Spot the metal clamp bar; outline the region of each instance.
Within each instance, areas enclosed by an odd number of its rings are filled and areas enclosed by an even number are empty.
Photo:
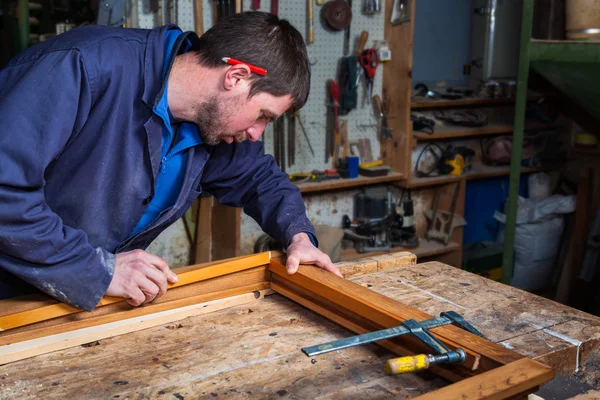
[[[487,338],[480,332],[474,327],[470,324],[459,314],[453,311],[446,312],[442,312],[439,316],[447,318],[454,324],[463,329],[483,338]]]
[[[391,338],[411,333],[409,329],[404,326],[407,320],[403,325],[382,330],[355,336],[341,339],[318,345],[305,347],[301,350],[308,356],[314,356],[346,348]],[[452,324],[451,320],[445,317],[439,317],[420,322],[419,325],[424,328],[429,329],[445,325]]]
[[[443,354],[448,352],[449,350],[443,343],[431,335],[431,333],[419,323],[413,319],[404,321],[403,325],[407,327],[411,333],[424,343],[430,347],[438,354]]]

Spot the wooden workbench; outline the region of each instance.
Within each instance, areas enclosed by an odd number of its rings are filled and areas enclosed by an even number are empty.
[[[169,324],[0,366],[0,398],[67,398],[163,399],[230,398],[411,398],[445,385],[444,381],[427,374],[388,377],[383,373],[382,363],[393,356],[375,345],[357,347],[310,358],[301,353],[300,348],[351,335],[347,330],[274,293],[257,301]],[[590,315],[440,263],[415,264],[415,256],[405,254],[374,257],[338,265],[347,277],[364,286],[436,316],[443,311],[454,310],[461,314],[491,340],[550,365],[560,374],[572,375],[578,367],[581,379],[597,384],[600,380],[594,373],[599,369],[600,319]]]

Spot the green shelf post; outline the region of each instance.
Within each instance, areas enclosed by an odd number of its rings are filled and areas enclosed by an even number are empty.
[[[29,25],[29,0],[18,0],[17,5],[17,15],[19,30],[19,51],[26,49],[29,45],[29,36],[30,32]]]
[[[523,7],[520,41],[520,50],[518,70],[514,125],[510,168],[509,191],[506,213],[506,221],[503,256],[502,283],[511,284],[514,268],[514,251],[518,197],[524,132],[529,69],[530,65],[530,50],[533,19],[533,0],[524,0]]]

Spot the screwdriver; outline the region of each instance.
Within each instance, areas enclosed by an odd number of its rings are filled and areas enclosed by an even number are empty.
[[[333,161],[333,166],[334,168],[337,164],[339,156],[339,149],[341,141],[341,135],[339,121],[339,108],[340,104],[339,102],[340,88],[339,83],[335,80],[331,80],[330,87],[334,111],[335,125],[335,130],[333,140],[333,149],[332,153]]]
[[[338,112],[340,104],[339,102],[340,88],[339,83],[335,80],[331,80],[330,83],[330,89],[332,100],[332,104],[334,108],[335,116],[335,127],[337,133],[339,130]]]
[[[358,46],[354,54],[356,57],[360,57],[360,56],[364,50],[366,44],[368,39],[368,31],[362,31],[360,37]]]

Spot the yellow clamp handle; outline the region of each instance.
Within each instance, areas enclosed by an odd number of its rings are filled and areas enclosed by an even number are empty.
[[[384,371],[389,375],[395,375],[408,373],[412,373],[418,371],[424,370],[429,368],[430,364],[428,356],[424,354],[419,354],[421,355],[400,357],[388,360],[384,365]]]
[[[290,180],[302,178],[305,178],[316,179],[316,175],[308,173],[296,173],[294,174],[290,174],[288,175]]]
[[[383,161],[382,160],[379,160],[368,163],[362,163],[358,166],[361,168],[370,168],[383,165]]]

